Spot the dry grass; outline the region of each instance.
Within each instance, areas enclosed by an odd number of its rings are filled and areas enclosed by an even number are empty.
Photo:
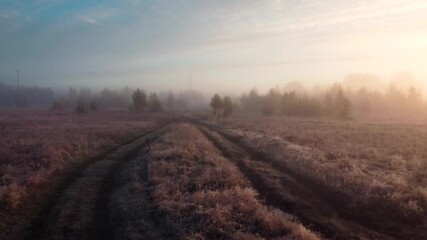
[[[1,110],[0,117],[0,216],[0,230],[4,233],[6,229],[10,229],[11,224],[16,226],[25,224],[34,213],[28,211],[35,197],[39,197],[55,186],[57,180],[65,173],[84,160],[93,157],[106,150],[149,129],[153,128],[156,123],[156,118],[125,112],[102,112],[79,116],[72,113],[51,116],[45,111],[13,111]]]
[[[169,215],[168,223],[177,227],[181,239],[318,239],[318,237],[298,223],[290,221],[280,211],[266,207],[257,198],[257,194],[249,185],[237,168],[227,160],[223,158],[207,139],[194,126],[182,124],[175,127],[172,131],[165,134],[157,143],[152,146],[152,155],[149,162],[149,175],[148,179],[154,187],[152,195],[154,199],[159,205],[160,209]]]
[[[323,120],[292,118],[286,118],[242,117],[236,116],[225,120],[206,120],[224,126],[233,133],[244,137],[245,141],[279,159],[297,171],[321,181],[328,185],[341,190],[354,197],[355,202],[367,205],[374,203],[386,204],[390,205],[394,215],[410,220],[421,219],[425,223],[425,215],[427,211],[427,200],[426,196],[427,188],[427,124],[382,123],[342,122]]]

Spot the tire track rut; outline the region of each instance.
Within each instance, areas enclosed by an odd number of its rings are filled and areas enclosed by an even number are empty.
[[[341,193],[328,189],[321,184],[298,174],[276,162],[264,153],[242,143],[240,138],[234,137],[217,130],[213,126],[195,121],[190,121],[194,124],[199,126],[199,128],[205,135],[223,154],[227,158],[233,161],[246,176],[254,187],[265,200],[267,204],[273,206],[297,217],[300,222],[308,228],[318,232],[328,239],[359,239],[363,238],[374,239],[393,239],[393,237],[372,231],[352,222],[342,220],[342,225],[338,227],[324,218],[335,217],[337,216],[324,216],[324,214],[331,214],[329,210],[342,206],[348,198]],[[253,162],[259,162],[264,168],[268,168],[274,171],[279,170],[283,178],[279,184],[281,187],[277,188],[268,181],[269,176],[259,172],[256,168],[253,167]],[[301,193],[301,197],[309,198],[310,203],[319,204],[320,208],[325,207],[321,211],[294,199],[289,198],[289,195]],[[283,193],[283,189],[289,190],[290,194]],[[295,198],[298,200],[304,200],[300,198]],[[337,201],[343,201],[338,204]],[[291,179],[291,181],[283,179]]]
[[[109,196],[114,187],[114,177],[119,170],[130,160],[146,145],[146,140],[152,141],[167,131],[170,124],[166,124],[124,144],[100,158],[83,165],[65,179],[61,186],[62,188],[57,190],[52,200],[48,205],[45,210],[35,221],[26,239],[114,239],[114,232],[110,223],[109,206]]]
[[[159,208],[158,204],[153,197],[153,187],[149,180],[149,169],[150,151],[142,150],[120,172],[116,177],[114,190],[110,196],[110,207],[111,214],[110,219],[115,231],[115,239],[139,239],[172,240],[179,239],[176,233],[178,232],[175,228],[167,223],[167,214]]]

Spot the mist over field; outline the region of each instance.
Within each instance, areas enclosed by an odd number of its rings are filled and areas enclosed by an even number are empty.
[[[206,240],[224,239],[237,240],[291,239],[298,240],[426,240],[427,234],[427,0],[178,0],[0,0],[0,239],[35,240],[44,239],[101,240]]]
[[[254,87],[264,92],[277,85],[281,87],[290,82],[298,81],[310,86],[330,84],[341,81],[349,74],[372,74],[379,77],[385,84],[399,72],[410,72],[419,83],[426,83],[427,73],[424,64],[427,60],[427,40],[425,14],[427,7],[425,1],[392,0],[360,1],[353,3],[337,0],[323,2],[315,1],[304,1],[300,2],[273,0],[254,1],[172,1],[168,0],[152,1],[97,1],[38,0],[29,2],[8,0],[0,2],[0,44],[2,51],[0,59],[0,82],[12,85],[16,84],[16,70],[20,70],[20,77],[23,85],[62,89],[88,87],[95,89],[109,88],[138,87],[153,91],[184,90],[189,88],[191,78],[193,89],[210,94],[221,92],[239,94]]]

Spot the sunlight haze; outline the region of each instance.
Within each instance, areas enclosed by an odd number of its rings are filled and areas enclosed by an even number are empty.
[[[425,84],[427,80],[427,1],[391,0],[361,1],[284,1],[274,0],[224,1],[172,1],[168,0],[150,1],[127,0],[123,1],[76,1],[54,0],[16,1],[5,0],[0,2],[0,82],[14,84],[16,77],[16,70],[20,70],[23,84],[44,86],[57,88],[73,86],[104,87],[121,87],[125,85],[156,90],[181,89],[189,88],[190,77],[194,89],[207,92],[220,91],[246,91],[255,86],[263,92],[276,85],[283,86],[290,82],[299,81],[312,85],[343,81],[346,75],[359,73],[375,75],[388,82],[397,72],[409,72],[419,81]]]

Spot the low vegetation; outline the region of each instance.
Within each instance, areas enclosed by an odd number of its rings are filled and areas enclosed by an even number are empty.
[[[65,173],[73,169],[73,166],[80,163],[84,160],[95,156],[101,152],[154,127],[158,124],[158,119],[152,116],[133,114],[126,112],[93,113],[88,115],[82,116],[71,113],[59,115],[50,115],[46,112],[36,111],[10,111],[2,110],[0,120],[0,209],[0,232],[5,234],[15,230],[20,232],[18,228],[26,224],[35,214],[31,208],[38,204],[36,200],[41,197],[50,189],[54,188],[57,180]]]
[[[148,180],[153,186],[152,195],[161,210],[168,214],[167,223],[174,226],[180,239],[286,239],[290,238],[303,239],[319,239],[316,235],[297,223],[287,219],[279,210],[269,208],[263,205],[252,188],[236,167],[223,157],[203,135],[194,126],[183,124],[175,127],[152,146],[151,155],[149,162]],[[135,180],[135,186],[140,185],[141,178],[136,175]]]
[[[244,141],[275,158],[294,170],[347,194],[352,197],[354,206],[360,209],[364,209],[363,214],[372,219],[381,218],[385,226],[387,223],[400,224],[401,231],[406,231],[404,225],[417,229],[425,225],[427,221],[425,214],[427,210],[427,164],[425,160],[427,156],[427,129],[425,124],[395,124],[347,122],[336,122],[332,121],[295,118],[271,118],[267,121],[261,117],[252,117],[246,116],[227,119],[213,120],[226,128],[228,132],[241,136]]]

